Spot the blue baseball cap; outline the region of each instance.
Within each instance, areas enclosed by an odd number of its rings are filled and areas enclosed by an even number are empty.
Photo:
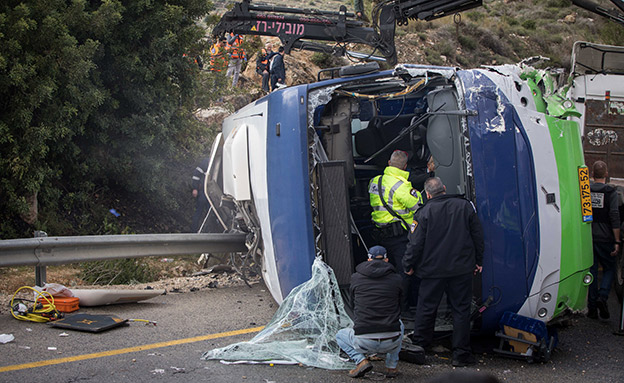
[[[368,252],[368,258],[371,259],[383,259],[387,258],[387,250],[382,246],[377,245],[372,247],[371,247]]]

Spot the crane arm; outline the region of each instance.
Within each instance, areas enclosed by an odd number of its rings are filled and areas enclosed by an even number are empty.
[[[391,66],[397,63],[397,54],[394,42],[395,25],[406,25],[409,19],[430,20],[482,5],[482,0],[385,0],[375,7],[372,26],[367,26],[361,21],[355,19],[355,14],[348,12],[343,4],[338,12],[274,6],[263,4],[257,5],[251,4],[251,0],[245,0],[235,4],[233,8],[225,13],[211,33],[215,36],[220,36],[226,33],[272,36],[279,37],[287,54],[294,48],[318,51],[339,55],[346,55],[345,43],[365,44],[374,48],[373,54],[379,53]],[[315,41],[333,42],[333,45],[322,44]]]
[[[615,9],[609,9],[605,8],[600,5],[588,0],[572,0],[573,4],[589,11],[607,18],[620,24],[624,26],[624,14],[619,12]],[[617,6],[620,10],[624,11],[624,0],[611,0],[612,3]]]

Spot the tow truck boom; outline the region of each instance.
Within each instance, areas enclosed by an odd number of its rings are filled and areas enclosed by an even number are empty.
[[[583,0],[572,0],[573,4],[592,12],[607,18],[624,26],[624,14],[615,9],[608,9],[601,6],[591,1]],[[620,11],[624,12],[624,0],[611,0],[612,3],[618,7]]]
[[[391,66],[397,63],[397,55],[394,39],[396,25],[407,25],[409,19],[432,20],[482,5],[482,0],[384,0],[374,7],[372,14],[372,27],[366,26],[364,22],[355,19],[355,14],[348,12],[343,4],[338,12],[274,6],[265,4],[252,5],[250,0],[244,0],[235,4],[233,8],[225,13],[211,34],[216,37],[228,33],[273,36],[279,37],[287,54],[293,49],[304,49],[340,55],[348,54],[345,43],[365,44],[375,48],[369,57],[379,52]],[[321,44],[309,40],[332,41],[334,45]]]

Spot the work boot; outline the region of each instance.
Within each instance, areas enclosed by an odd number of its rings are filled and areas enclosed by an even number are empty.
[[[359,363],[355,368],[349,371],[348,376],[352,377],[353,378],[358,378],[362,377],[373,368],[373,365],[367,360],[369,359],[365,359]]]
[[[452,366],[455,367],[463,367],[476,364],[477,362],[476,358],[471,354],[466,355],[460,358],[453,358],[452,362]]]
[[[600,318],[605,320],[610,318],[610,314],[608,308],[608,306],[606,300],[600,298],[596,301],[596,305],[599,312]]]
[[[587,317],[593,319],[598,319],[598,312],[597,308],[593,307],[592,307],[588,309]]]
[[[399,374],[398,368],[386,368],[385,377],[388,378],[394,378],[398,377],[400,373]]]

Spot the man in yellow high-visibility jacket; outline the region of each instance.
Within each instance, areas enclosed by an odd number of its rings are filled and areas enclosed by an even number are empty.
[[[372,220],[375,226],[374,236],[376,241],[387,249],[390,261],[395,267],[397,271],[404,279],[406,298],[403,303],[403,309],[406,315],[410,305],[415,305],[417,282],[405,274],[402,265],[402,259],[406,249],[408,241],[407,235],[415,212],[423,203],[421,193],[414,189],[408,179],[410,173],[406,171],[408,156],[404,151],[396,150],[392,154],[383,175],[374,177],[369,184],[370,203],[372,208]]]

